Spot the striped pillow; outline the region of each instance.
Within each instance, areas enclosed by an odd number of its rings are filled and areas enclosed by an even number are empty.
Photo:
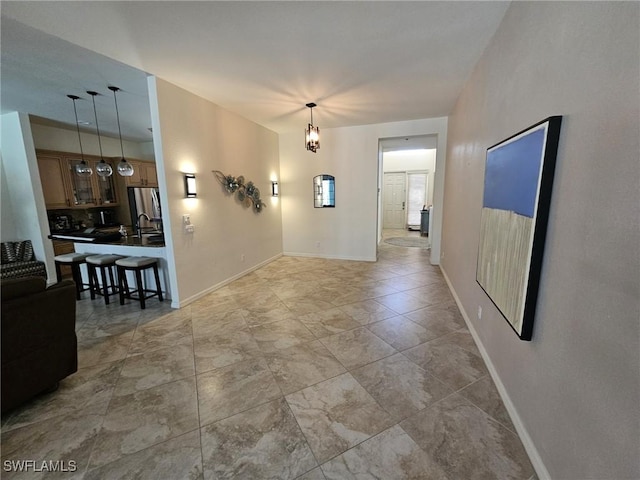
[[[3,264],[7,264],[16,261],[16,254],[14,242],[4,242],[0,244],[1,262]]]
[[[34,255],[33,248],[32,244],[30,240],[26,240],[24,241],[16,242],[15,251],[16,261],[30,261],[34,259]]]

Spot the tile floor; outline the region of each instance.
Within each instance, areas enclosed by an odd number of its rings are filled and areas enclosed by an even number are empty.
[[[177,311],[152,299],[144,312],[136,304],[106,306],[99,300],[78,301],[79,372],[61,382],[60,389],[2,417],[2,460],[61,460],[77,464],[77,472],[52,474],[2,472],[2,478],[129,479],[450,479],[535,479],[534,471],[439,269],[428,264],[429,250],[381,244],[377,263],[284,257]],[[415,232],[388,231],[384,236],[419,235]]]

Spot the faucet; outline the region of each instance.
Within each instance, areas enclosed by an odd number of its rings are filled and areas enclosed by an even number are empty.
[[[137,232],[137,236],[138,238],[142,238],[142,231],[140,225],[140,221],[141,217],[147,218],[145,219],[148,221],[150,221],[150,217],[145,213],[144,212],[139,215],[138,216],[136,223]]]

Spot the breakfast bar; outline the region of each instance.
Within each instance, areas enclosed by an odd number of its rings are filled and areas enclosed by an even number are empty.
[[[149,257],[158,259],[158,266],[160,279],[161,289],[165,298],[170,300],[172,298],[166,256],[166,250],[164,242],[150,240],[151,237],[145,236],[141,238],[133,236],[128,236],[111,242],[101,243],[74,242],[75,252],[82,253],[86,253],[98,255],[105,254],[119,255],[125,257]],[[144,272],[144,280],[147,285],[154,285],[155,281],[151,272]],[[83,277],[87,273],[83,271]]]

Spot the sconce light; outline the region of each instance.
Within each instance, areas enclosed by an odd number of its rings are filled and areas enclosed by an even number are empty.
[[[274,197],[278,197],[279,195],[279,186],[278,181],[272,181],[272,196]]]
[[[188,198],[193,198],[197,196],[195,174],[184,174],[185,188],[185,196]]]
[[[315,153],[320,147],[319,131],[319,127],[313,127],[313,107],[318,106],[314,103],[309,103],[305,105],[310,109],[310,113],[311,119],[305,132],[305,145],[307,150]]]

